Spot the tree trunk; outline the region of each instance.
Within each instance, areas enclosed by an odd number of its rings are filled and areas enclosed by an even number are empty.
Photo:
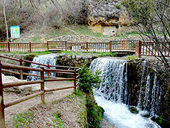
[[[3,11],[5,23],[6,29],[6,33],[7,43],[9,41],[8,30],[7,20],[6,17],[6,13],[5,9],[6,5],[6,1],[4,0],[3,1]]]

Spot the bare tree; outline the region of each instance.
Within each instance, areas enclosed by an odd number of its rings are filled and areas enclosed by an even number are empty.
[[[127,7],[129,12],[133,18],[134,22],[134,23],[137,27],[140,35],[142,39],[142,41],[153,41],[155,45],[155,46],[159,51],[161,55],[159,58],[156,54],[152,53],[156,58],[163,63],[166,68],[170,68],[170,65],[169,65],[167,60],[163,53],[167,51],[169,51],[170,53],[170,1],[168,0],[127,0],[123,0],[123,4]],[[151,51],[152,52],[152,50],[148,47],[147,49]]]
[[[4,18],[6,29],[6,35],[7,41],[9,41],[8,30],[8,25],[6,17],[6,0],[2,0],[1,5],[2,3],[3,8],[3,12]]]

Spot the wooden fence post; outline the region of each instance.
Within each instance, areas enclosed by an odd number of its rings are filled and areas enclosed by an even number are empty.
[[[110,48],[109,46],[110,50],[110,54],[112,51],[112,41],[110,41],[109,44]]]
[[[44,86],[44,67],[41,67],[42,70],[41,73],[40,77],[41,75],[41,80],[43,80],[43,82],[41,84],[41,91],[43,91],[43,94],[41,94],[41,100],[45,105],[45,99]]]
[[[49,50],[49,44],[47,40],[47,50]]]
[[[77,73],[75,68],[74,71],[74,90],[76,94],[76,73]]]
[[[67,51],[67,41],[65,41],[65,51]]]
[[[140,41],[136,43],[136,53],[137,53],[139,58],[141,58],[141,41]]]
[[[86,42],[86,52],[88,52],[88,42]]]
[[[48,70],[48,79],[50,76],[50,72]],[[50,65],[48,63],[48,69],[50,69]]]
[[[31,42],[29,42],[29,52],[31,53],[32,52],[31,49]]]
[[[10,52],[10,43],[8,41],[8,52]]]
[[[23,80],[23,70],[20,70],[20,79]],[[20,59],[20,66],[22,66],[22,59]]]
[[[3,88],[2,80],[2,76],[1,72],[2,74],[1,70],[2,66],[0,61],[0,126],[1,128],[5,128],[5,122],[4,109],[3,95]]]

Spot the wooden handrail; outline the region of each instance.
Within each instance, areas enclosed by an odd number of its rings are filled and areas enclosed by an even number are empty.
[[[35,93],[31,95],[21,98],[15,101],[13,101],[9,103],[7,103],[4,105],[5,107],[6,108],[11,106],[22,102],[33,98],[38,96],[39,95],[43,94],[43,91],[42,91]]]
[[[14,82],[4,83],[3,86],[3,88],[11,87],[15,86],[19,86],[23,85],[32,84],[42,83],[44,81],[42,80],[39,80],[35,81],[28,81]]]
[[[61,90],[67,89],[74,88],[74,91],[76,91],[76,88],[78,84],[76,84],[77,76],[77,69],[79,70],[81,70],[77,68],[73,70],[69,70],[45,69],[42,66],[41,69],[32,68],[23,66],[19,66],[6,64],[1,64],[1,61],[0,63],[0,126],[3,128],[5,128],[5,123],[4,108],[10,107],[11,106],[22,102],[35,97],[39,95],[41,95],[41,99],[44,104],[45,102],[45,92],[47,92]],[[15,101],[9,102],[11,103],[4,104],[3,99],[3,88],[6,88],[16,86],[28,85],[32,84],[36,84],[39,83],[41,84],[41,91],[30,95],[22,98]],[[40,71],[40,77],[41,79],[42,80],[32,81],[27,81],[11,82],[2,84],[2,71],[7,72],[18,74],[20,74],[16,72],[3,69],[1,68],[7,68],[23,70],[27,70]],[[74,80],[74,86],[61,88],[46,90],[44,88],[44,82],[53,81],[66,81],[69,80]],[[64,78],[48,77],[53,79],[45,79],[44,73],[45,71],[50,72],[55,72],[59,73],[70,74],[74,75],[74,78]],[[22,74],[25,75],[30,75],[32,74],[24,73]],[[20,65],[22,65],[22,60],[20,60]],[[39,76],[39,75],[33,75],[35,76]]]
[[[78,69],[78,67],[66,66],[53,65],[49,65],[50,67],[63,68],[77,69]],[[39,65],[44,66],[49,66],[44,64],[43,64],[30,61],[22,59],[21,58],[22,62],[25,62]],[[12,60],[17,61],[18,61],[19,63],[20,59],[16,59],[4,56],[0,55],[0,57]]]
[[[8,64],[4,64],[6,65],[2,65],[2,68],[6,68],[13,69],[25,70],[38,71],[42,71],[42,69],[32,68],[30,67],[20,66]]]

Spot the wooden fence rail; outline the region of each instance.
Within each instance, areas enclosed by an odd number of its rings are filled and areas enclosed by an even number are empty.
[[[26,43],[11,43],[7,42],[9,43],[0,43],[0,51],[11,52],[16,52],[14,51],[21,52],[30,52],[43,51],[47,50],[47,43],[30,43],[32,42]]]
[[[141,50],[140,53],[141,51],[140,55],[143,56],[155,56],[159,57],[161,56],[170,57],[170,42],[159,43],[149,42],[141,42],[140,40],[140,47],[139,49]]]
[[[122,41],[118,41],[102,42],[75,42],[59,41],[49,41],[47,42],[47,46],[48,50],[63,50],[68,51],[66,50],[71,51],[84,51],[89,52],[87,51],[91,52],[93,51],[100,52],[112,52],[112,50],[135,50],[136,46],[136,42],[139,42],[135,40],[123,40],[125,41],[120,40]]]
[[[0,47],[0,51],[13,52],[13,51],[24,52],[29,52],[42,51],[49,50],[54,51],[52,50],[58,51],[56,50],[63,51],[79,51],[94,52],[92,51],[101,52],[112,52],[115,50],[119,51],[124,50],[136,50],[136,53],[140,56],[138,57],[145,56],[159,56],[164,55],[165,57],[169,57],[170,55],[170,50],[169,52],[170,46],[170,42],[166,42],[161,44],[153,42],[145,42],[134,40],[115,40],[117,41],[103,42],[77,42],[57,41],[47,41],[47,43],[30,43],[32,42],[26,43],[1,43]]]
[[[22,66],[11,65],[7,64],[1,64],[1,61],[0,63],[0,126],[1,128],[5,128],[5,120],[4,109],[11,106],[33,98],[40,95],[41,96],[41,100],[44,104],[45,102],[45,92],[49,92],[54,91],[67,89],[74,88],[74,91],[76,91],[77,83],[76,83],[78,76],[77,71],[80,69],[78,68],[67,66],[63,66],[65,67],[59,66],[52,66],[55,67],[61,67],[64,69],[65,70],[54,69],[44,69],[44,67],[42,67],[39,69]],[[34,84],[35,84],[38,83],[41,85],[41,91],[22,98],[15,101],[13,101],[9,103],[4,104],[3,97],[3,88],[18,86]],[[35,75],[38,76],[42,79],[41,80],[33,81],[27,81],[4,83],[3,85],[2,80],[2,71],[8,72],[10,70],[5,70],[6,68],[11,69],[26,70],[39,71],[40,73],[40,75]],[[55,81],[65,81],[67,80],[73,80],[74,82],[74,86],[61,88],[46,90],[45,91],[44,82]],[[73,76],[73,78],[63,78],[53,77],[49,77],[46,79],[45,80],[44,73],[45,72],[49,72],[49,73],[53,72],[60,73],[72,74]],[[66,70],[64,68],[72,69],[74,70]],[[16,59],[12,59],[17,61],[19,61]],[[12,71],[12,73],[17,73],[13,71]],[[26,75],[32,75],[27,73]]]

